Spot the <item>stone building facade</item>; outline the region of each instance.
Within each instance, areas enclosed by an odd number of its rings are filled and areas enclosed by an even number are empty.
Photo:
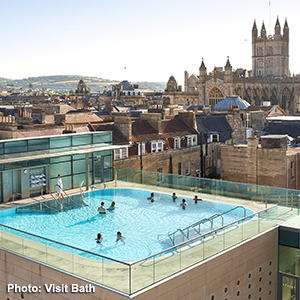
[[[263,23],[259,37],[255,21],[252,30],[252,71],[248,71],[244,69],[240,68],[233,70],[228,57],[225,67],[216,67],[213,71],[208,74],[203,59],[199,69],[199,73],[190,75],[186,70],[184,74],[184,93],[198,94],[198,104],[210,105],[214,105],[221,100],[230,95],[238,95],[243,99],[247,100],[251,105],[262,105],[264,101],[270,101],[272,105],[280,105],[289,115],[300,114],[300,75],[290,77],[289,64],[289,29],[287,21],[285,21],[282,35],[279,20],[277,19],[274,30],[275,30],[275,35],[267,35],[264,24]]]
[[[285,188],[298,189],[300,185],[299,178],[299,172],[300,148],[291,148],[287,146],[287,136],[269,136],[260,137],[262,141],[260,146],[256,137],[249,137],[246,144],[230,145],[221,145],[221,179],[228,181],[240,182],[252,184],[263,185]]]

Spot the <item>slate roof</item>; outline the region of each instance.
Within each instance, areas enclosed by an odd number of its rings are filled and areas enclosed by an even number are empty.
[[[231,138],[231,134],[233,131],[228,121],[227,120],[226,116],[202,116],[200,117],[196,117],[196,120],[197,128],[199,132],[208,134],[211,133],[219,133],[219,141],[221,142],[225,142],[225,141],[230,139]]]
[[[229,96],[217,103],[212,109],[214,111],[227,111],[233,106],[238,106],[240,110],[247,110],[250,105],[247,101],[242,99],[238,96]]]
[[[266,129],[266,134],[270,134],[269,135],[273,134],[281,135],[286,134],[294,138],[295,139],[297,139],[298,136],[300,136],[300,122],[279,121],[270,121],[272,122],[268,122],[267,131]]]
[[[163,120],[162,123],[162,132],[164,136],[164,138],[168,138],[182,136],[188,135],[197,134],[198,132],[192,128],[191,128],[181,119],[174,118],[174,119],[167,120]]]
[[[139,119],[132,122],[132,138],[133,142],[147,142],[153,140],[159,140],[164,139],[163,135],[158,133],[148,122],[149,121]]]

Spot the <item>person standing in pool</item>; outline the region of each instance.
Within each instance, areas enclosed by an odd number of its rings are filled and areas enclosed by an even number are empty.
[[[174,203],[178,197],[175,192],[174,194],[173,192],[172,199]]]
[[[123,237],[121,232],[119,230],[117,233],[116,245],[117,244],[119,243],[117,242],[121,240],[125,246],[124,238],[125,240],[125,237]]]
[[[182,199],[182,203],[179,205],[182,206],[182,209],[185,210],[187,205],[188,205],[185,199]]]
[[[105,214],[107,210],[106,209],[104,206],[106,204],[103,202],[101,202],[101,205],[98,209],[99,214]]]
[[[115,206],[115,202],[113,201],[110,206],[107,210],[109,211],[113,211],[116,210],[114,209],[118,207]]]
[[[154,193],[151,193],[150,197],[147,198],[147,200],[151,200],[149,201],[154,202]]]

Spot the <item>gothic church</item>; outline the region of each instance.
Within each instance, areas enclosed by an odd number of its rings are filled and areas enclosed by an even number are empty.
[[[255,20],[252,30],[252,71],[248,71],[244,69],[233,70],[228,57],[225,68],[215,68],[212,73],[208,73],[203,59],[199,69],[199,74],[194,74],[190,75],[186,70],[184,74],[184,92],[178,89],[177,85],[175,91],[169,84],[164,93],[174,95],[173,101],[183,98],[186,100],[191,99],[184,104],[197,104],[214,105],[221,100],[230,95],[237,95],[246,100],[252,105],[262,105],[264,101],[270,101],[272,105],[278,104],[290,115],[295,115],[300,114],[300,75],[291,77],[289,69],[289,27],[286,19],[282,33],[279,19],[277,18],[274,30],[274,35],[267,35],[264,23],[259,36]],[[171,75],[173,83],[175,79]]]

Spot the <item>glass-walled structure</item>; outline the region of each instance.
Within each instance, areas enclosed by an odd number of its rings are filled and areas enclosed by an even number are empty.
[[[278,299],[283,300],[299,300],[300,293],[299,288],[299,267],[300,269],[299,260],[300,238],[300,232],[299,228],[285,227],[281,227],[279,231],[279,262],[278,291]]]
[[[113,176],[113,151],[117,146],[112,146],[112,132],[92,132],[91,133],[67,134],[56,136],[31,138],[12,140],[6,140],[0,141],[0,179],[1,202],[27,197],[31,197],[56,190],[56,179],[58,174],[61,174],[63,185],[65,190],[79,187],[82,181],[87,188],[92,184],[103,182],[111,181]]]

